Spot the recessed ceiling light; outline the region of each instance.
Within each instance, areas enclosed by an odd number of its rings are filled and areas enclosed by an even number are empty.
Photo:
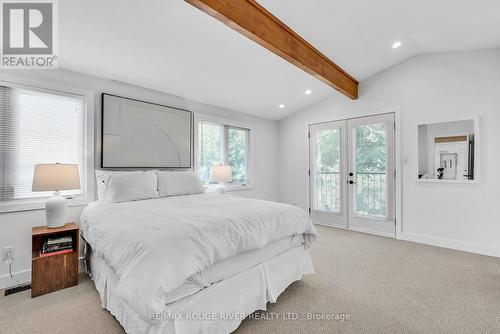
[[[279,109],[284,109],[285,107],[285,105],[284,104],[280,104],[279,107]]]
[[[403,42],[397,41],[393,43],[392,47],[393,49],[397,49],[397,48],[401,47],[402,43]]]
[[[308,88],[305,92],[306,95],[310,95],[312,92],[313,91],[309,89]]]

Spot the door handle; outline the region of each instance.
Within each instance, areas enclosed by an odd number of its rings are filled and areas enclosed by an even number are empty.
[[[355,181],[351,180],[347,182],[350,184],[352,184],[350,185],[357,183]]]

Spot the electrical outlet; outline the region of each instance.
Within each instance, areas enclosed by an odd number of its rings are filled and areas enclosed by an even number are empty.
[[[3,247],[2,250],[3,260],[9,262],[14,260],[14,248],[13,246]]]

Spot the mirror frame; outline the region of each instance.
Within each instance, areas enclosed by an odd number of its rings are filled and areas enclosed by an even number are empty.
[[[417,157],[415,166],[414,171],[415,178],[417,183],[426,183],[449,184],[476,184],[480,183],[481,171],[480,148],[480,124],[479,117],[475,116],[473,117],[467,117],[456,119],[450,119],[422,121],[418,122],[416,128],[416,141],[415,139],[416,155]],[[418,179],[419,167],[419,131],[419,127],[422,125],[428,125],[435,124],[456,122],[465,121],[471,121],[471,119],[474,123],[474,180],[455,180],[433,179]]]

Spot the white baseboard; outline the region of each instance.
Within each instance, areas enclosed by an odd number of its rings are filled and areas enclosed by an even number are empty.
[[[496,257],[500,257],[500,248],[490,247],[477,244],[464,242],[450,239],[442,238],[435,237],[412,233],[402,232],[397,237],[398,240],[404,240],[428,245],[451,249],[473,253],[483,255],[491,256]],[[344,227],[315,222],[314,224],[348,230]],[[353,231],[375,234],[367,231],[359,231],[352,229]],[[392,235],[388,237],[394,238]]]
[[[500,257],[500,248],[490,247],[477,244],[464,242],[455,240],[422,235],[413,233],[406,233],[404,232],[399,235],[399,239],[402,240],[410,241],[440,247],[462,251],[484,255],[496,257]]]
[[[31,280],[31,269],[15,272],[13,274],[14,279],[11,278],[9,274],[1,276],[0,277],[0,289],[3,289],[11,287],[18,285],[17,281],[16,280],[21,284],[29,283]]]
[[[350,227],[349,230],[361,233],[370,234],[385,237],[395,239],[395,235],[393,234],[384,233],[380,232],[372,231],[361,228],[356,228]]]
[[[11,278],[9,274],[4,275],[0,276],[0,290],[16,286],[19,284],[15,281],[17,280],[20,284],[26,284],[31,282],[31,269],[25,269],[27,270],[16,271],[18,272],[13,272],[13,276],[15,280]],[[82,272],[83,264],[83,257],[79,257],[79,272]]]
[[[371,231],[360,228],[356,228],[350,227],[348,228],[344,226],[342,226],[331,224],[315,221],[312,222],[316,225],[317,225],[329,227],[338,228],[338,229],[352,231],[362,233],[369,234],[386,237],[394,239],[396,237],[392,234],[390,234],[384,233]]]
[[[342,226],[331,224],[315,221],[312,222],[316,225],[318,225],[323,226],[336,228],[344,230],[346,230],[348,229],[344,226]]]

